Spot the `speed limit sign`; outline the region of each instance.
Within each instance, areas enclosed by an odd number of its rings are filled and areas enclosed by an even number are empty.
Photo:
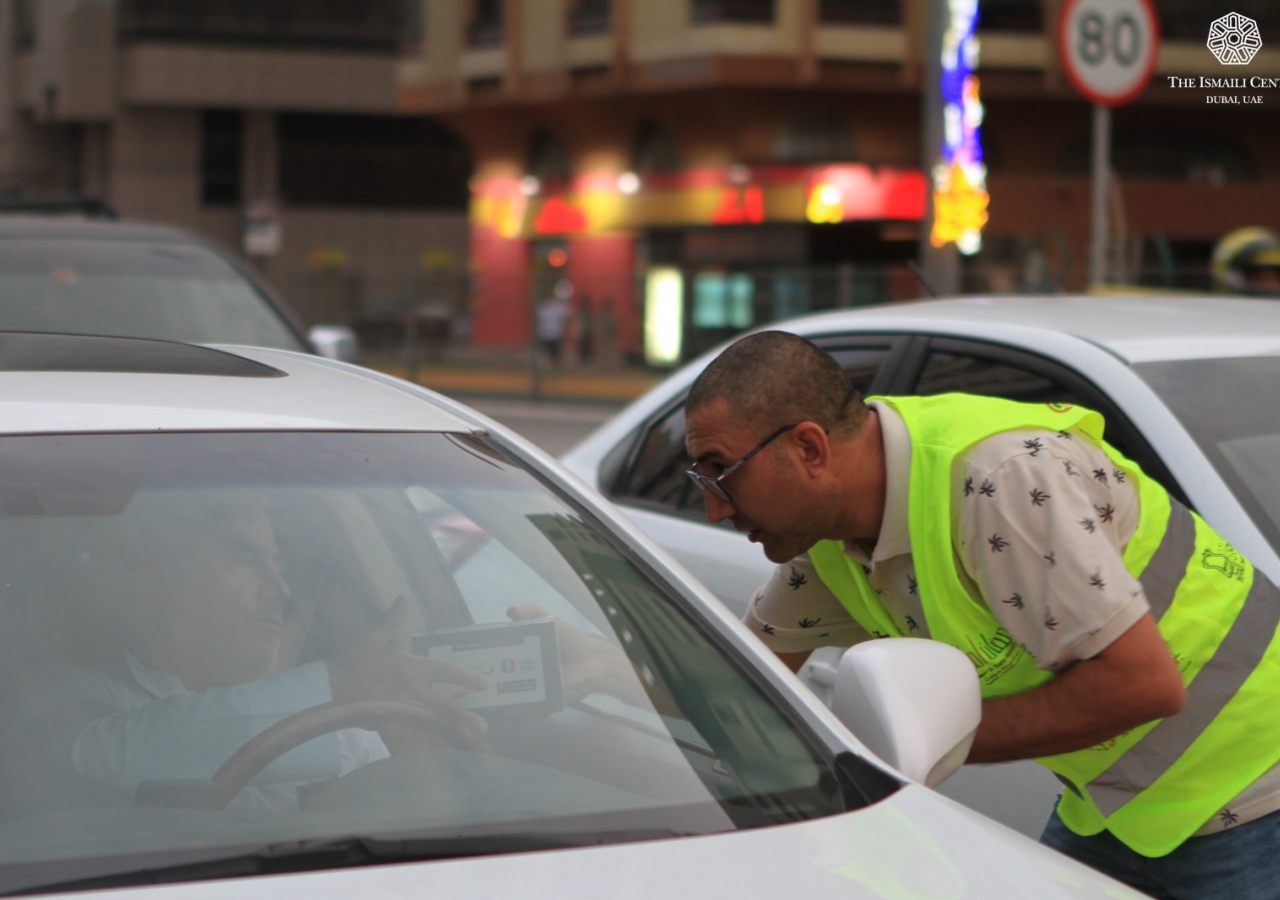
[[[1059,51],[1068,77],[1079,92],[1094,103],[1109,106],[1120,106],[1136,98],[1147,86],[1156,63],[1160,37],[1158,20],[1151,0],[1067,0],[1062,6],[1058,32]]]

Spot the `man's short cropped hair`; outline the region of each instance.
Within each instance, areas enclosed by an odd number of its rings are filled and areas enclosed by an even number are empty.
[[[867,408],[846,374],[830,355],[806,339],[787,332],[767,331],[750,335],[735,342],[707,366],[692,385],[686,404],[687,415],[719,399],[726,400],[734,417],[762,433],[787,425],[808,421],[816,422],[837,437],[847,437],[857,432],[867,417]]]

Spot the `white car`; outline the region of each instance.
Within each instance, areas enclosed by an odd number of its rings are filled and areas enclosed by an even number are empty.
[[[898,641],[849,651],[836,678],[834,712],[815,700],[735,619],[614,508],[521,438],[449,400],[377,373],[290,351],[78,336],[0,334],[0,892],[159,897],[666,897],[678,900],[828,896],[1136,897],[1140,895],[927,789],[963,760],[980,714],[976,678],[963,654],[931,641]],[[423,674],[403,681],[379,680],[389,671]]]
[[[305,332],[299,318],[252,265],[211,240],[187,230],[167,225],[116,221],[116,211],[98,201],[0,201],[0,330],[110,335],[204,343],[233,343],[313,351],[329,358],[354,361],[359,351],[353,329],[344,325],[315,325]]]
[[[1126,297],[1013,297],[937,300],[814,315],[768,326],[802,335],[833,353],[862,394],[933,394],[957,391],[1021,400],[1078,404],[1104,413],[1109,441],[1210,522],[1273,580],[1280,576],[1280,407],[1280,303],[1261,299]],[[684,451],[684,397],[699,372],[716,355],[715,351],[685,366],[613,418],[563,458],[566,466],[608,497],[739,616],[773,568],[759,549],[726,524],[713,527],[704,517],[702,495],[683,473],[690,463]],[[966,768],[941,790],[1028,835],[1040,834],[1060,786],[1048,771],[1030,762]],[[813,655],[800,674],[818,696],[830,702],[839,651],[822,649]]]

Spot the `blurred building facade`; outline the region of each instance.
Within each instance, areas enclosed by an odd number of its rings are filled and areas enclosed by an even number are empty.
[[[425,0],[420,56],[400,63],[400,112],[434,116],[463,136],[475,160],[470,193],[473,337],[480,344],[515,347],[529,340],[537,305],[559,292],[574,308],[567,347],[685,357],[746,326],[809,310],[916,295],[922,291],[906,264],[916,253],[924,190],[919,134],[926,0]],[[1240,0],[1232,9],[1258,19],[1266,44],[1249,65],[1226,72],[1204,46],[1209,24],[1222,10],[1201,0],[1157,0],[1164,40],[1151,86],[1136,102],[1114,112],[1111,280],[1171,287],[1208,287],[1208,255],[1214,240],[1241,224],[1280,226],[1280,156],[1272,150],[1280,91],[1259,106],[1207,107],[1203,92],[1173,91],[1165,76],[1280,76],[1279,9],[1265,0]],[[1055,30],[1061,0],[980,0],[981,82],[990,209],[983,250],[965,261],[965,288],[986,291],[1080,290],[1087,274],[1090,108],[1071,88],[1058,60]]]
[[[255,261],[308,321],[386,326],[411,309],[464,309],[466,302],[468,149],[454,134],[428,118],[398,112],[397,70],[403,59],[420,53],[422,3],[414,0],[0,0],[0,199],[27,200],[81,196],[104,198],[125,216],[194,228],[243,251],[246,229],[256,229]]]

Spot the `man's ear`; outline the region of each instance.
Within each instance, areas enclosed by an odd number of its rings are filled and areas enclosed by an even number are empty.
[[[831,448],[826,430],[814,422],[805,421],[795,427],[791,440],[798,450],[800,463],[812,474],[816,475],[829,465]]]

